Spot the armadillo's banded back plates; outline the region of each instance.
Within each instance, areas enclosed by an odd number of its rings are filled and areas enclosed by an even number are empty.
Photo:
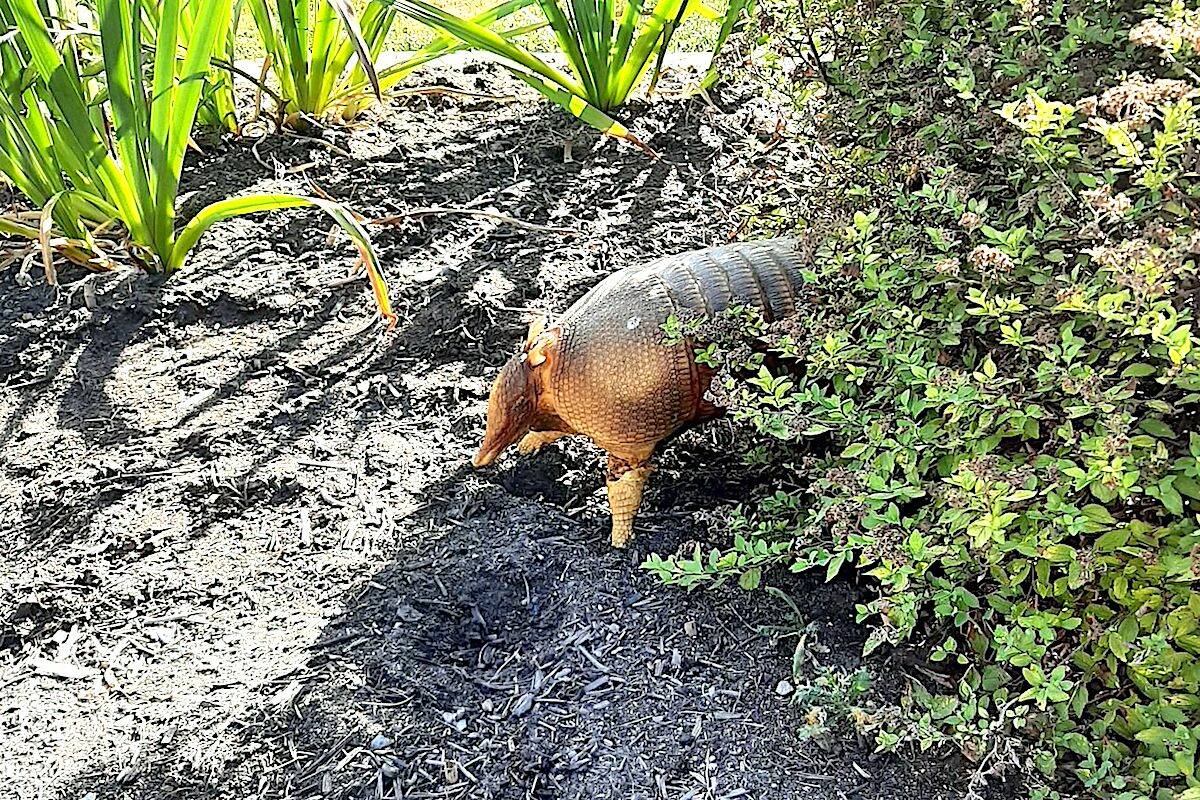
[[[657,443],[695,416],[702,391],[690,343],[667,344],[662,325],[670,315],[686,310],[711,316],[737,304],[759,308],[768,322],[793,312],[802,282],[800,270],[809,259],[791,239],[729,245],[686,253],[615,272],[587,293],[558,320],[564,333],[551,378],[555,388],[556,412],[573,428],[614,453],[634,452]]]
[[[656,269],[668,286],[676,307],[711,316],[719,313],[734,305],[750,306],[759,309],[767,321],[779,319],[796,311],[796,299],[803,281],[800,270],[810,259],[794,240],[780,239],[757,242],[740,243],[690,252],[658,261],[642,269]]]

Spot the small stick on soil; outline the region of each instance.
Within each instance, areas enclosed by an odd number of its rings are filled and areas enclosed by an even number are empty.
[[[198,468],[194,467],[183,467],[169,469],[139,472],[133,472],[123,473],[105,478],[99,479],[95,485],[99,486],[109,483],[128,479],[172,476],[198,472]]]
[[[305,649],[314,650],[318,650],[333,646],[349,641],[357,639],[364,638],[361,633],[350,633],[322,641],[312,643]]]
[[[297,139],[319,145],[323,146],[330,151],[345,158],[353,158],[352,154],[324,139],[316,137],[308,136],[284,129],[281,131],[285,137]]]
[[[258,151],[258,147],[267,137],[270,131],[264,131],[262,135],[256,140],[251,147],[251,152],[255,160],[265,169],[269,172],[274,173],[275,171],[261,156]]]
[[[6,689],[34,675],[34,671],[29,671],[17,675],[5,682],[0,684],[0,690]]]
[[[310,778],[315,775],[316,771],[344,748],[355,736],[357,732],[352,730],[335,746],[331,748],[308,764],[298,775],[298,780],[305,780]]]
[[[515,102],[521,99],[515,95],[498,95],[439,86],[417,87],[409,89],[399,90],[393,93],[396,97],[409,96],[453,96],[487,100],[491,102],[502,103]]]
[[[51,382],[54,376],[48,376],[41,378],[35,379],[7,386],[3,388],[15,390],[19,390]]]
[[[460,207],[436,206],[412,209],[403,213],[378,219],[372,220],[372,224],[381,225],[397,225],[409,218],[437,214],[452,214],[476,216],[488,218],[526,229],[542,232],[576,236],[583,235],[581,231],[571,228],[541,225],[529,222],[498,212]]]
[[[305,459],[298,459],[297,464],[314,467],[330,469],[341,470],[353,474],[357,472],[357,468],[352,465],[339,463],[328,461],[320,461]]]

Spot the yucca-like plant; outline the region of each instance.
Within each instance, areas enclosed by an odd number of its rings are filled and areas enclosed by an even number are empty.
[[[197,126],[209,130],[222,130],[239,134],[241,127],[237,113],[234,89],[234,72],[236,35],[243,6],[245,0],[234,0],[228,30],[218,48],[214,49],[212,63],[197,115]],[[185,17],[185,41],[191,41],[191,31],[196,24],[196,6],[193,0],[189,0],[185,6],[189,13]]]
[[[607,133],[646,147],[610,114],[624,104],[650,71],[656,78],[676,27],[692,14],[723,20],[716,50],[723,45],[738,18],[753,0],[731,0],[723,16],[698,0],[659,0],[650,7],[641,0],[535,0],[553,33],[570,70],[566,73],[521,45],[472,20],[463,19],[424,0],[389,0],[394,6],[412,18],[471,47],[497,56],[515,75],[583,121]]]
[[[179,229],[176,225],[176,204],[184,157],[214,52],[222,47],[229,28],[232,0],[192,0],[192,26],[187,27],[183,0],[155,0],[157,41],[143,42],[145,3],[141,0],[95,0],[100,62],[86,64],[67,33],[52,23],[47,0],[0,0],[0,17],[9,27],[0,40],[5,96],[0,102],[0,135],[5,136],[0,172],[68,236],[86,239],[90,226],[117,221],[126,229],[131,248],[148,267],[170,273],[179,270],[202,234],[215,222],[239,215],[288,207],[315,206],[327,211],[349,234],[362,254],[382,314],[391,317],[386,288],[364,228],[345,208],[322,199],[286,194],[261,194],[218,201],[204,208]],[[9,220],[3,229],[10,234],[28,233],[28,227]]]
[[[37,208],[51,207],[62,233],[77,239],[87,236],[88,223],[99,224],[110,217],[106,206],[98,206],[85,199],[97,193],[89,175],[79,173],[80,194],[67,194],[68,184],[66,176],[71,166],[69,158],[59,160],[62,137],[53,121],[46,118],[38,98],[39,82],[33,70],[31,54],[16,29],[17,19],[9,2],[0,2],[0,24],[5,29],[0,35],[0,173]],[[65,70],[81,74],[80,55],[75,37],[65,35],[60,41],[59,57]],[[36,236],[38,230],[6,218],[0,231],[10,234],[33,232]],[[65,15],[76,10],[73,4],[61,11],[64,24],[75,24],[79,20]]]
[[[305,115],[318,119],[326,118],[337,104],[348,96],[362,92],[367,82],[375,80],[374,61],[395,16],[395,11],[373,0],[367,5],[360,23],[345,0],[248,0],[250,10],[267,54],[270,70],[277,80],[284,107],[278,110],[285,115]]]
[[[205,84],[197,114],[196,124],[199,128],[210,131],[240,132],[234,93],[233,76],[236,56],[235,52],[236,36],[244,0],[233,0],[228,31],[216,45],[212,55],[212,67]],[[202,5],[192,0],[184,0],[180,23],[181,31],[180,41],[184,45],[192,40],[192,32]],[[158,40],[159,13],[160,3],[147,3],[144,7],[145,40],[152,42]],[[96,0],[79,0],[94,7]],[[185,55],[181,49],[179,56]]]
[[[346,8],[329,0],[247,0],[279,89],[284,118],[309,117],[318,121],[336,117],[349,120],[371,102],[370,88],[385,92],[423,64],[467,46],[451,35],[443,34],[405,60],[377,73],[371,72],[398,13],[395,7],[383,0],[370,0],[356,21]],[[472,18],[473,23],[486,28],[536,0],[509,0]],[[540,24],[497,34],[512,37],[539,28]]]

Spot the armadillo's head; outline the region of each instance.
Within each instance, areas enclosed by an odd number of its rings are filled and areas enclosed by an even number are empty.
[[[523,348],[507,362],[493,384],[489,398],[485,436],[479,450],[471,462],[477,468],[490,464],[498,458],[506,448],[528,433],[539,413],[539,400],[543,392],[545,377],[548,371],[549,351],[557,340],[557,331],[545,329],[545,318],[539,318],[532,325]]]

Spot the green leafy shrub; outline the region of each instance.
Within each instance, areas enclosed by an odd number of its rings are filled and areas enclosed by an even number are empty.
[[[858,619],[871,628],[865,650],[915,640],[925,644],[940,678],[931,688],[914,681],[901,706],[860,721],[883,749],[954,743],[978,763],[976,781],[1019,759],[1027,766],[1032,797],[1200,798],[1200,596],[1193,590],[1200,577],[1200,363],[1194,319],[1200,232],[1196,222],[1200,82],[1187,64],[1200,53],[1200,14],[1177,3],[1128,13],[1122,3],[904,3],[892,13],[858,18],[842,6],[827,6],[825,21],[841,33],[816,42],[833,88],[823,111],[836,159],[854,178],[846,197],[858,207],[828,229],[814,224],[809,313],[769,326],[741,309],[713,326],[673,320],[667,332],[704,341],[703,357],[725,369],[713,393],[764,440],[800,445],[776,460],[786,479],[774,498],[731,514],[732,548],[649,558],[645,566],[667,581],[695,587],[736,577],[748,589],[766,581],[773,564],[834,575],[852,566],[873,578],[878,597],[858,607]],[[764,351],[781,358],[790,368],[767,368]]]

